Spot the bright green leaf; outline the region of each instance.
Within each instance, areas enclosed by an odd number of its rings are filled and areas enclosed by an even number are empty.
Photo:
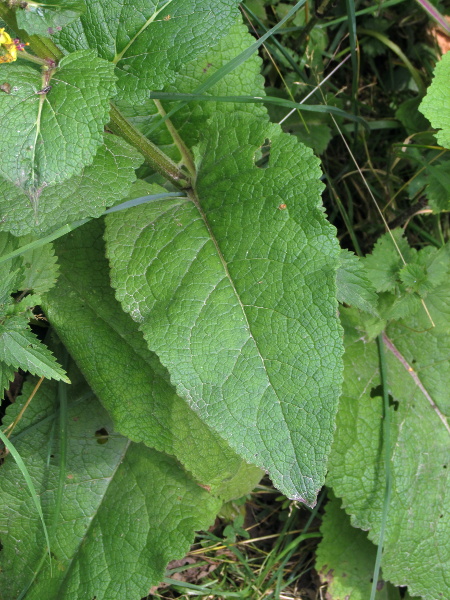
[[[40,492],[40,498],[47,524],[57,518],[51,536],[52,574],[49,569],[40,521],[26,486],[18,483],[21,476],[13,460],[7,459],[3,466],[0,487],[1,516],[0,527],[3,548],[0,554],[2,565],[0,576],[2,596],[5,600],[13,600],[31,581],[38,564],[44,559],[42,567],[26,596],[27,600],[71,600],[82,597],[99,600],[138,599],[147,594],[149,589],[163,578],[165,567],[170,560],[184,556],[193,540],[195,530],[207,528],[213,521],[222,502],[194,482],[174,459],[123,438],[114,431],[110,418],[98,401],[87,393],[87,388],[78,380],[75,386],[70,386],[65,435],[61,438],[59,413],[55,408],[56,386],[46,382],[36,395],[12,440],[29,469],[35,486]],[[54,515],[62,467],[63,471],[61,513]],[[60,464],[61,440],[67,448],[66,466]],[[9,409],[6,425],[20,408],[20,402]]]
[[[16,13],[17,23],[20,29],[23,29],[30,34],[36,34],[48,36],[79,17],[85,11],[85,4],[83,0],[43,0],[39,1],[29,1],[19,4]]]
[[[376,316],[377,314],[377,295],[372,284],[368,278],[363,262],[355,255],[348,250],[342,249],[339,256],[339,267],[337,273],[337,298],[339,302],[353,306]]]
[[[1,193],[0,187],[0,213],[2,220],[0,227],[9,230],[15,235],[22,235],[32,232],[41,234],[54,227],[87,217],[99,217],[107,207],[112,205],[126,196],[131,185],[135,178],[135,169],[141,164],[143,159],[136,151],[120,138],[105,133],[104,142],[100,147],[91,165],[84,168],[79,175],[75,175],[61,184],[55,184],[44,187],[38,198],[31,202],[29,196],[11,184]]]
[[[46,186],[63,181],[74,175],[79,174],[84,166],[91,164],[103,139],[103,129],[109,118],[109,98],[115,94],[115,78],[112,65],[97,57],[94,51],[81,50],[63,58],[56,69],[43,75],[33,68],[16,64],[2,65],[2,77],[11,87],[11,93],[0,93],[0,120],[3,124],[2,135],[0,139],[0,192],[4,193],[5,187],[16,186],[27,194],[36,211],[41,193]]]
[[[433,127],[440,129],[436,136],[438,143],[447,148],[450,148],[450,51],[442,57],[442,59],[436,63],[434,78],[430,87],[428,88],[427,93],[420,106],[420,110],[430,122]]]
[[[327,503],[320,530],[322,534],[322,539],[316,551],[316,568],[323,584],[327,584],[325,599],[330,600],[368,600],[371,592],[373,572],[376,556],[376,546],[367,539],[367,534],[351,526],[349,517],[340,507],[341,502],[333,497]],[[389,584],[381,580],[374,600],[400,600],[399,592]]]
[[[113,418],[116,429],[136,442],[143,442],[149,446],[175,456],[201,483],[226,499],[249,493],[261,476],[260,470],[247,465],[215,434],[209,429],[176,393],[170,384],[168,374],[154,354],[149,352],[137,326],[119,305],[110,286],[108,264],[105,258],[101,222],[92,222],[73,232],[70,238],[61,240],[55,245],[62,271],[58,283],[43,301],[47,316],[83,372],[89,383]],[[159,191],[141,182],[132,192],[138,195]]]
[[[448,542],[450,530],[449,463],[450,426],[444,415],[450,415],[448,391],[450,383],[448,306],[449,290],[446,290],[447,310],[445,323],[439,305],[427,305],[437,326],[431,329],[425,310],[405,321],[388,327],[385,342],[391,417],[391,449],[392,494],[388,513],[382,565],[384,577],[396,585],[408,585],[410,593],[431,600],[450,597],[448,576],[450,561]],[[376,343],[365,340],[357,311],[344,309],[342,313],[346,344],[343,394],[340,401],[335,439],[330,457],[328,483],[343,501],[343,507],[351,516],[353,525],[369,531],[369,537],[374,543],[378,542],[385,485],[384,451],[382,440],[382,392]]]
[[[411,249],[407,241],[403,236],[403,229],[394,229],[391,234],[387,233],[378,239],[373,249],[372,254],[365,258],[365,263],[366,271],[377,292],[382,292],[389,291],[394,292],[399,283],[399,271],[405,264],[402,260],[399,250],[405,261],[409,262],[413,257],[415,250]]]
[[[215,45],[225,35],[237,18],[237,0],[168,0],[164,3],[156,0],[122,0],[106,5],[95,0],[86,0],[87,11],[80,20],[66,27],[56,38],[65,49],[72,51],[82,48],[94,48],[101,57],[115,64],[118,81],[119,97],[134,102],[144,102],[148,97],[148,89],[162,89],[169,81],[174,81],[175,75],[182,65]]]
[[[280,131],[279,127],[238,112],[232,115],[217,115],[203,131],[204,139],[197,150],[196,196],[190,200],[166,200],[133,209],[125,216],[107,216],[108,253],[112,269],[112,281],[122,305],[140,325],[149,346],[168,369],[177,391],[212,429],[216,430],[245,460],[268,470],[275,484],[286,495],[313,504],[324,477],[340,383],[340,329],[336,318],[335,279],[339,250],[333,228],[326,222],[320,202],[320,171],[311,151]],[[262,151],[271,153],[267,164],[255,165]]]
[[[16,316],[4,320],[0,325],[0,362],[8,366],[16,369],[20,368],[34,375],[44,376],[51,379],[61,380],[69,382],[64,370],[59,366],[55,358],[48,348],[43,344],[39,340],[28,328],[28,318],[20,316]]]

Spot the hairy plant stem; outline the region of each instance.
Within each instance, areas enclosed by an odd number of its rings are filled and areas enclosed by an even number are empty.
[[[186,189],[192,187],[188,177],[178,166],[174,161],[164,154],[161,150],[138,131],[133,126],[120,112],[115,105],[111,102],[111,121],[109,126],[114,133],[118,134],[140,151],[148,164],[179,189]]]
[[[149,165],[179,189],[187,189],[191,187],[189,176],[181,170],[175,162],[144,136],[122,115],[115,105],[111,102],[111,120],[109,127],[114,133],[122,137],[142,154]],[[0,1],[0,18],[20,37],[21,41],[27,43],[39,59],[45,60],[43,66],[54,66],[64,55],[51,39],[36,35],[29,35],[18,27],[15,12],[7,7],[5,3]]]
[[[194,177],[196,172],[194,161],[191,153],[188,147],[186,146],[175,127],[173,125],[170,119],[166,119],[165,124],[181,154],[183,159],[184,164],[191,174]],[[162,117],[166,117],[166,113],[160,101],[156,99],[154,99],[155,106],[157,107],[159,113]]]

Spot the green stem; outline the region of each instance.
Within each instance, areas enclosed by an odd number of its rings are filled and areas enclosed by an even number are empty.
[[[138,150],[144,157],[147,163],[154,169],[161,174],[173,184],[180,189],[185,189],[191,187],[188,176],[179,169],[178,165],[167,156],[155,145],[139,132],[133,126],[120,112],[112,102],[110,115],[111,117],[110,127],[112,131],[122,137]]]
[[[192,176],[195,176],[196,171],[194,161],[191,153],[188,147],[184,143],[170,119],[167,119],[165,122],[166,126],[179,150],[182,157],[185,165],[187,169],[188,169]],[[162,117],[166,117],[166,113],[160,101],[154,98],[154,102],[157,108],[159,113]]]

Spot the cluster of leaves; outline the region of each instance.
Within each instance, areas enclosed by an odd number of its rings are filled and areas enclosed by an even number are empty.
[[[351,526],[336,497],[328,504],[316,563],[333,597],[368,598],[375,544],[383,545],[383,577],[393,583],[376,593],[378,598],[400,598],[397,586],[408,585],[411,595],[433,600],[450,592],[446,578],[448,559],[440,554],[450,530],[447,502],[449,349],[450,247],[413,249],[398,228],[380,238],[365,260],[339,247],[335,231],[323,213],[321,170],[310,146],[322,154],[332,137],[332,113],[342,127],[344,100],[325,95],[326,111],[311,105],[301,126],[284,123],[293,136],[269,122],[256,44],[243,25],[236,0],[124,0],[109,2],[60,0],[56,2],[0,3],[5,28],[30,46],[17,52],[30,60],[1,65],[0,117],[6,125],[1,137],[0,192],[0,383],[5,388],[18,368],[46,379],[26,411],[22,411],[35,383],[30,376],[18,401],[7,408],[3,423],[23,463],[7,458],[2,468],[0,533],[2,545],[1,591],[5,599],[139,598],[163,578],[167,562],[186,553],[196,530],[208,528],[225,502],[249,493],[266,470],[277,487],[290,498],[313,505],[325,479],[351,518]],[[314,86],[325,63],[327,32],[311,27],[306,8],[269,1],[277,21],[305,34],[296,49],[271,47],[291,69],[284,93],[271,89],[270,117],[277,119],[281,105],[299,107],[293,82],[300,75],[304,86]],[[434,127],[439,127],[438,143],[449,147],[448,60],[443,59],[421,108]],[[446,163],[439,157],[423,183],[433,211],[449,210]],[[41,306],[57,335],[43,344],[28,327],[34,306]],[[363,30],[373,41],[368,57],[382,54],[387,23]],[[249,1],[245,8],[264,33],[272,23],[262,3]],[[352,578],[335,547],[337,538],[352,547]],[[417,104],[398,113],[419,122]],[[419,89],[420,79],[412,65],[408,74]],[[344,383],[334,430],[343,369]],[[301,65],[307,55],[308,75]],[[357,528],[369,531],[369,541]]]

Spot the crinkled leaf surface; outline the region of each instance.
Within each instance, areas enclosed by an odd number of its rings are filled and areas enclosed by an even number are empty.
[[[450,531],[449,470],[449,430],[430,403],[435,402],[443,413],[450,415],[448,392],[450,384],[449,290],[437,301],[426,301],[436,326],[432,329],[425,311],[387,328],[386,349],[389,391],[391,404],[392,494],[389,508],[382,564],[384,576],[396,585],[407,585],[412,596],[418,595],[427,600],[450,597],[449,571],[450,567],[450,548],[448,542]],[[351,516],[353,525],[369,531],[369,539],[378,542],[385,484],[384,451],[382,440],[382,393],[376,342],[365,342],[363,325],[356,311],[343,309],[342,318],[345,327],[344,388],[339,407],[336,434],[330,457],[328,482],[343,501],[343,507]]]
[[[238,112],[233,115],[216,115],[205,129],[204,139],[197,151],[196,195],[189,201],[177,199],[157,202],[130,210],[125,217],[112,214],[107,217],[108,254],[112,270],[112,281],[124,308],[139,323],[150,349],[158,354],[180,396],[247,461],[267,470],[278,488],[289,496],[313,504],[324,477],[326,459],[331,441],[340,382],[340,328],[336,317],[335,278],[339,249],[331,225],[326,221],[320,202],[320,171],[311,151],[280,131],[279,127]],[[263,146],[271,147],[267,168],[257,168]]]
[[[44,80],[39,71],[33,68],[16,64],[2,65],[2,78],[12,86],[10,94],[0,93],[0,120],[2,124],[2,135],[0,139],[0,192],[7,183],[16,186],[29,196],[31,202],[37,201],[43,188],[53,183],[61,182],[81,172],[82,168],[91,163],[103,139],[103,129],[109,118],[109,98],[115,94],[115,79],[113,66],[97,56],[95,52],[88,50],[81,50],[63,58],[49,81]],[[42,92],[48,85],[52,86],[47,93]]]
[[[177,394],[170,384],[168,375],[156,356],[149,351],[136,323],[123,311],[115,298],[109,282],[109,267],[104,255],[103,228],[99,221],[87,224],[56,245],[61,271],[58,283],[44,299],[46,314],[112,418],[116,429],[136,442],[142,442],[158,450],[175,456],[200,482],[225,499],[233,498],[250,492],[261,477],[261,471],[247,464],[231,450],[229,446],[208,428]],[[133,197],[157,192],[162,189],[141,183],[134,187]],[[120,212],[123,220],[126,213]]]
[[[51,528],[52,572],[51,576],[40,522],[28,490],[14,461],[9,456],[2,468],[0,499],[3,507],[0,517],[0,533],[2,542],[0,584],[3,600],[15,600],[29,582],[42,556],[45,564],[26,595],[27,600],[72,600],[76,597],[103,600],[137,600],[148,593],[149,588],[161,580],[168,562],[185,554],[193,540],[195,530],[207,528],[212,522],[222,502],[193,481],[174,459],[142,445],[133,443],[115,432],[109,416],[85,385],[79,381],[68,389],[67,417],[64,423],[66,435],[62,436],[57,386],[45,382],[33,400],[12,440],[29,469],[35,486],[40,492],[40,499],[48,527],[56,519],[55,527]],[[5,424],[12,420],[20,407],[20,402],[9,408]],[[60,509],[55,516],[55,508],[58,504],[58,490],[62,491]],[[66,461],[61,461],[61,449],[65,439]],[[24,397],[31,391],[32,386],[26,385]]]
[[[0,213],[1,219],[0,228],[6,229],[15,235],[22,235],[32,232],[42,234],[52,228],[83,218],[100,216],[108,206],[112,205],[126,196],[131,185],[136,179],[135,170],[142,162],[142,158],[134,149],[121,139],[109,134],[104,134],[104,140],[93,160],[92,164],[83,168],[80,174],[72,177],[61,184],[55,184],[44,187],[37,197],[32,198],[14,185],[8,184],[0,188]]]
[[[214,47],[210,48],[190,62],[183,63],[180,67],[174,82],[164,86],[165,92],[191,93],[216,71],[253,43],[254,39],[239,19],[231,28],[226,36]],[[200,134],[208,119],[218,111],[225,112],[243,111],[263,117],[267,114],[264,106],[256,104],[244,104],[216,102],[202,102],[192,101],[172,116],[171,120],[186,145],[191,148],[198,143]],[[252,57],[223,78],[206,92],[205,95],[222,96],[253,94],[260,97],[264,95],[264,80],[260,73],[261,60],[255,53]],[[153,130],[159,114],[153,100],[148,100],[142,104],[128,103],[126,99],[119,104],[121,110],[143,134],[147,135],[177,161],[181,158],[178,150],[165,126]],[[175,104],[170,102],[160,102],[167,113]]]
[[[363,262],[355,255],[346,249],[342,249],[339,256],[339,267],[337,273],[337,298],[339,302],[348,304],[355,307],[375,315],[377,314],[377,295],[373,286],[367,275]]]
[[[19,5],[16,12],[17,23],[20,29],[24,29],[30,34],[38,34],[46,36],[50,35],[67,24],[78,18],[85,11],[85,4],[83,0],[44,0],[39,2],[31,1],[24,2],[24,6]]]
[[[175,78],[175,74],[183,64],[213,46],[226,34],[238,15],[236,0],[169,0],[165,2],[157,0],[120,0],[106,5],[95,0],[86,0],[87,10],[80,20],[66,27],[56,38],[59,44],[71,52],[82,47],[96,49],[100,57],[115,64],[118,81],[118,96],[131,101],[143,101],[148,99],[148,89],[159,89]]]
[[[420,106],[420,110],[430,122],[433,127],[440,129],[436,136],[438,143],[447,148],[450,148],[450,52],[447,52],[436,65],[434,74],[434,78],[430,87],[428,88],[427,93]]]
[[[333,497],[327,503],[320,530],[322,537],[316,552],[316,569],[319,573],[322,583],[328,585],[325,596],[326,600],[368,600],[371,592],[373,573],[376,556],[376,546],[367,539],[367,534],[356,528],[351,526],[349,517],[340,507],[341,502]],[[399,591],[390,584],[379,579],[375,600],[400,600]]]

